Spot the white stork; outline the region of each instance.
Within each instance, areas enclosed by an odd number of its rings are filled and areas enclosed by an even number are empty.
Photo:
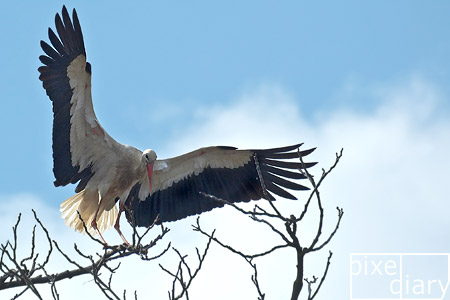
[[[177,220],[223,206],[223,202],[215,201],[210,195],[232,202],[246,202],[263,198],[273,200],[271,192],[284,198],[297,199],[284,189],[303,190],[308,188],[286,179],[302,179],[306,177],[297,170],[302,167],[300,162],[285,161],[307,155],[315,149],[297,151],[301,144],[285,147],[262,150],[238,150],[233,147],[206,147],[174,158],[158,160],[155,152],[149,148],[143,152],[133,147],[118,143],[101,126],[94,112],[91,96],[91,65],[87,62],[81,27],[74,8],[71,21],[67,8],[63,6],[62,17],[56,13],[55,22],[58,37],[50,27],[48,33],[51,45],[41,40],[41,46],[46,55],[38,57],[43,64],[38,70],[46,92],[53,104],[53,157],[54,186],[64,186],[70,183],[78,183],[75,195],[61,203],[61,211],[66,224],[78,231],[84,232],[83,225],[78,216],[77,210],[90,232],[97,233],[105,244],[101,232],[113,225],[128,245],[119,228],[120,213],[125,209],[129,223],[138,226],[150,226],[156,219],[157,223]],[[311,167],[316,163],[307,163],[305,167]],[[120,199],[119,210],[115,204]]]

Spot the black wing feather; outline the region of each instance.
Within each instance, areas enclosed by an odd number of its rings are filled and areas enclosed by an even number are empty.
[[[297,198],[282,188],[269,181],[270,182],[266,182],[265,185],[266,189],[272,192],[281,197],[293,200],[297,200]]]
[[[296,183],[268,173],[263,175],[264,182],[272,182],[280,186],[288,189],[297,190],[308,190],[308,188],[302,185]]]
[[[43,50],[53,61],[53,62],[59,57],[59,53],[47,43],[43,41],[41,41],[40,45]],[[39,58],[44,57],[46,56],[42,56]],[[44,61],[43,63],[46,64]],[[42,60],[40,61],[42,62]]]
[[[267,165],[272,166],[291,169],[302,169],[303,167],[302,163],[298,162],[290,162],[274,160],[263,158],[260,162]],[[317,163],[305,163],[305,167],[308,168],[313,166]]]
[[[66,50],[57,36],[51,28],[49,28],[48,33],[49,39],[51,43],[55,49],[59,54],[62,58],[63,55],[66,55]]]
[[[285,177],[292,179],[306,179],[306,176],[303,174],[299,172],[294,172],[266,165],[260,165],[261,170],[267,172]]]
[[[261,199],[276,200],[270,192],[282,197],[290,199],[297,199],[285,189],[302,190],[309,189],[288,179],[302,179],[307,178],[303,174],[285,169],[296,169],[302,165],[298,163],[266,159],[269,157],[273,158],[277,156],[290,159],[298,158],[297,148],[302,144],[292,146],[261,150],[252,150],[255,156],[248,163],[241,167],[233,169],[225,168],[206,168],[199,174],[190,176],[173,184],[170,188],[159,190],[152,194],[142,201],[139,198],[140,184],[136,184],[132,189],[125,202],[126,215],[129,222],[138,226],[150,226],[159,215],[158,223],[178,220],[193,215],[212,210],[217,207],[223,207],[224,203],[207,196],[205,194],[231,202],[246,202]],[[257,169],[257,161],[266,189],[264,192]],[[300,152],[303,157],[309,154],[315,149],[311,149]],[[224,150],[237,151],[231,147],[223,147]],[[316,163],[305,163],[306,167],[311,167]]]

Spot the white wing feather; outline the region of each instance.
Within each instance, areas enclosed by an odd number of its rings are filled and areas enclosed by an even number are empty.
[[[227,151],[217,147],[205,147],[177,157],[156,161],[153,169],[152,184],[152,193],[169,188],[174,184],[190,176],[197,175],[201,173],[206,167],[215,168],[226,168],[231,169],[241,167],[251,160],[252,151],[246,150]],[[139,199],[144,200],[150,195],[148,179],[143,179],[140,181],[141,187],[139,193]]]
[[[118,152],[127,146],[118,143],[102,128],[95,114],[92,103],[91,92],[91,75],[85,71],[86,65],[86,57],[82,54],[72,61],[67,70],[70,85],[73,90],[73,94],[71,100],[71,122],[70,145],[72,156],[72,166],[79,165],[81,170],[92,164],[95,171],[100,166],[105,166],[112,163],[118,159]]]

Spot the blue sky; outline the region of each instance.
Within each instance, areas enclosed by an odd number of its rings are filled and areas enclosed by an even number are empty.
[[[78,9],[83,26],[89,59],[92,63],[95,107],[102,123],[118,140],[145,148],[149,144],[158,149],[181,128],[192,121],[194,111],[207,105],[227,104],[244,92],[265,84],[277,84],[293,95],[308,119],[317,113],[347,107],[364,112],[372,111],[380,99],[359,94],[357,88],[399,81],[416,72],[438,85],[448,93],[450,41],[447,37],[449,3],[445,1],[374,1],[318,2],[314,4],[292,1],[277,5],[266,1],[214,4],[203,1],[158,4],[153,1],[130,4],[103,2],[94,3],[70,2],[67,7]],[[36,77],[40,53],[39,40],[47,38],[47,27],[52,25],[55,12],[60,10],[61,3],[48,1],[44,3],[25,2],[12,4],[1,12],[2,37],[5,42],[2,48],[4,78],[2,85],[9,113],[2,118],[2,135],[6,135],[19,150],[4,156],[11,180],[2,189],[9,193],[21,187],[20,179],[22,174],[16,163],[26,156],[32,144],[34,153],[42,153],[39,160],[28,161],[28,167],[34,174],[42,169],[42,159],[48,158],[51,121],[48,117],[50,105]],[[46,189],[51,173],[47,174],[37,186]],[[40,127],[24,124],[25,119],[41,123]],[[357,89],[349,94],[344,89]],[[30,186],[30,191],[36,192],[36,188]]]
[[[279,146],[303,141],[309,147],[318,147],[314,158],[325,168],[332,162],[335,152],[344,147],[344,159],[324,189],[332,226],[335,206],[342,206],[346,212],[341,230],[330,247],[335,253],[324,296],[338,293],[348,299],[348,259],[351,252],[449,252],[448,189],[446,168],[450,167],[447,155],[450,150],[450,38],[450,3],[446,1],[347,1],[285,1],[281,4],[270,1],[228,1],[220,3],[208,1],[134,2],[100,1],[94,2],[73,1],[65,3],[70,10],[76,7],[84,34],[87,54],[93,70],[92,84],[95,110],[103,126],[117,141],[144,149],[153,147],[161,158],[177,155],[201,146],[224,144],[251,148]],[[61,11],[62,1],[35,2],[5,2],[0,13],[2,71],[0,83],[3,99],[0,133],[4,141],[0,150],[0,211],[4,228],[11,228],[18,212],[37,206],[53,225],[57,235],[69,236],[82,244],[84,236],[70,232],[59,218],[59,203],[72,194],[75,187],[53,188],[51,150],[51,105],[38,79],[40,39],[47,40],[47,28],[54,25],[54,14]],[[184,240],[183,224],[189,227],[190,219],[177,225],[173,238],[188,248],[195,246],[196,237],[191,243]],[[226,211],[210,213],[211,228],[224,226]],[[276,295],[277,288],[269,285],[268,290]],[[1,240],[10,237],[6,229]]]

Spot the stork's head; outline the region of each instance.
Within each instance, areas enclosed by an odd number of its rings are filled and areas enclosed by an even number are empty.
[[[143,153],[142,155],[142,159],[143,163],[148,164],[153,164],[154,162],[157,158],[157,156],[154,150],[150,149],[146,149]]]
[[[150,149],[148,149],[144,151],[142,155],[142,161],[146,166],[148,174],[149,184],[150,190],[151,192],[152,186],[152,181],[153,165],[157,158],[157,156],[154,150]]]

